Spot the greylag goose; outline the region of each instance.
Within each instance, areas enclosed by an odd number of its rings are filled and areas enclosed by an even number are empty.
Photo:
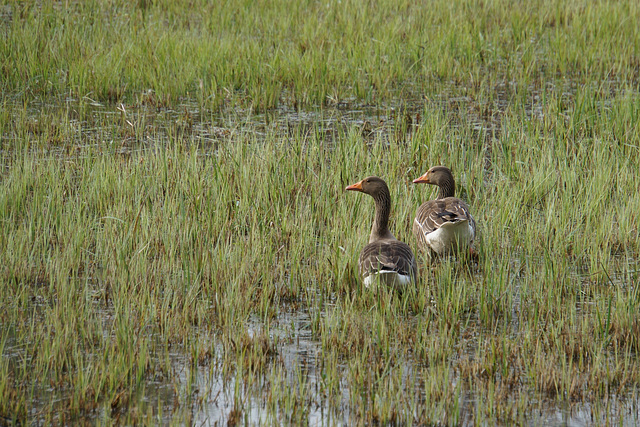
[[[455,197],[455,180],[450,170],[444,166],[434,166],[421,176],[413,181],[413,183],[425,183],[439,186],[439,192],[437,198],[423,203],[417,210],[413,226],[413,232],[421,249],[428,251],[430,255],[445,255],[462,251],[468,248],[473,252],[471,246],[476,234],[476,223],[470,212],[468,205],[460,199]]]
[[[355,184],[347,186],[346,190],[358,191],[368,194],[373,197],[375,204],[375,216],[368,243],[363,249],[359,258],[359,271],[364,280],[365,287],[369,287],[378,280],[388,286],[402,288],[417,280],[417,264],[411,248],[406,244],[396,239],[388,228],[388,223],[391,205],[391,197],[387,184],[379,177],[371,176]]]

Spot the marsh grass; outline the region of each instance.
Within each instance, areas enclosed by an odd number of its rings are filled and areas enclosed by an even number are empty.
[[[415,93],[431,94],[442,81],[458,84],[482,104],[496,99],[493,89],[496,84],[511,86],[520,98],[562,76],[597,82],[599,91],[606,91],[610,81],[621,82],[637,79],[638,30],[632,20],[638,13],[638,5],[582,1],[570,3],[539,0],[511,7],[502,0],[485,1],[482,6],[469,2],[425,5],[409,2],[384,1],[373,3],[354,0],[340,2],[288,1],[261,2],[254,4],[195,1],[188,8],[168,1],[148,2],[107,1],[51,3],[4,3],[0,50],[8,65],[3,68],[3,91],[23,100],[53,96],[89,97],[100,102],[135,101],[152,88],[155,105],[170,105],[185,96],[198,101],[204,107],[215,110],[227,104],[264,111],[282,104],[304,107],[360,99],[370,103],[415,97]]]
[[[434,4],[429,8],[403,2],[267,2],[248,7],[196,1],[189,10],[173,2],[104,2],[2,4],[0,49],[3,59],[1,130],[0,255],[0,423],[112,423],[135,424],[211,422],[252,423],[391,424],[540,423],[578,411],[594,422],[637,422],[640,332],[638,284],[639,167],[637,6],[632,3],[534,2],[506,8],[504,2]],[[453,168],[460,195],[468,201],[480,226],[477,260],[465,263],[449,258],[431,265],[422,258],[418,289],[400,294],[387,289],[366,290],[357,276],[357,256],[369,236],[374,202],[344,193],[344,186],[371,174],[383,177],[392,190],[392,231],[415,248],[410,228],[417,205],[434,196],[434,189],[409,183],[435,163]]]

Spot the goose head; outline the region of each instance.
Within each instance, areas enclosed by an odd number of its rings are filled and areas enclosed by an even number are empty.
[[[389,193],[388,187],[384,180],[378,177],[374,176],[370,176],[354,184],[347,186],[345,190],[357,191],[365,193],[370,195],[376,198],[376,196]]]
[[[444,166],[433,166],[425,173],[417,179],[413,180],[413,183],[425,183],[440,186],[454,179],[452,173],[450,169]]]
[[[452,173],[450,169],[444,166],[433,166],[428,171],[418,178],[412,181],[416,184],[424,183],[438,186],[440,189],[438,197],[439,199],[449,197],[453,197],[455,193],[455,181]]]

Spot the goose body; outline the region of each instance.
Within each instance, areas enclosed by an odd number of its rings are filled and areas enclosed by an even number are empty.
[[[391,204],[390,194],[387,185],[380,177],[369,177],[357,183],[348,186],[345,190],[359,191],[371,195],[375,202],[375,215],[368,244],[363,248],[359,257],[359,271],[367,288],[378,282],[382,283],[388,286],[402,288],[407,287],[417,279],[417,264],[413,252],[407,244],[396,239],[394,235],[388,230],[388,222]]]
[[[455,197],[455,182],[451,171],[443,166],[436,166],[429,169],[425,174],[413,181],[415,183],[425,183],[439,186],[439,193],[437,198],[423,203],[417,210],[413,225],[413,232],[421,249],[428,251],[430,255],[446,255],[464,251],[470,249],[476,235],[476,224],[468,205],[462,200]]]

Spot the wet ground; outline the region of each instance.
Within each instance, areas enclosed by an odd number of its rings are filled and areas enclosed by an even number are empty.
[[[496,97],[495,104],[484,109],[463,95],[440,100],[422,100],[386,107],[358,105],[353,102],[342,102],[314,112],[303,112],[285,108],[260,114],[237,110],[213,118],[201,112],[195,103],[185,103],[174,109],[154,106],[150,102],[132,106],[108,106],[89,100],[69,100],[66,106],[35,104],[29,107],[28,114],[34,130],[55,132],[56,127],[75,129],[76,140],[64,140],[47,147],[34,147],[34,150],[50,150],[64,156],[75,156],[74,147],[108,145],[115,153],[126,155],[151,148],[177,137],[202,147],[204,156],[228,138],[261,138],[269,134],[286,135],[291,132],[320,132],[323,140],[330,143],[350,129],[358,129],[366,139],[392,142],[411,133],[425,111],[424,102],[435,103],[443,108],[461,108],[474,129],[488,139],[494,138],[500,131],[500,109],[509,91],[504,89],[505,95]],[[194,425],[223,425],[231,420],[251,424],[275,423],[272,409],[266,407],[264,396],[267,377],[260,378],[250,386],[225,366],[225,350],[212,335],[210,342],[211,351],[207,359],[194,364],[184,348],[177,346],[170,354],[170,367],[174,374],[173,379],[159,374],[147,383],[142,398],[166,424],[175,419],[176,413],[187,414]],[[352,425],[354,415],[349,413],[351,395],[346,383],[339,385],[342,393],[338,401],[329,401],[320,393],[312,393],[323,379],[323,353],[320,341],[312,336],[311,315],[305,308],[294,311],[282,309],[268,328],[258,319],[250,319],[245,326],[249,336],[266,333],[277,349],[269,363],[283,367],[282,371],[291,387],[304,387],[312,392],[310,401],[303,402],[309,425]],[[640,421],[640,398],[637,390],[625,396],[612,395],[605,404],[605,410],[594,410],[590,404],[563,400],[529,401],[531,411],[526,422],[535,425],[566,426],[599,425],[614,419],[625,425],[637,425]],[[478,396],[463,391],[458,398],[463,425],[474,425],[473,415]],[[64,393],[41,384],[36,394],[43,405],[34,404],[31,415],[36,421],[47,402],[62,399]],[[23,352],[9,340],[4,344],[3,358],[19,360]],[[407,359],[402,362],[403,375],[411,379],[419,367],[414,360]],[[6,132],[2,138],[9,145],[16,136]],[[112,312],[104,309],[105,326],[111,321]],[[540,114],[533,97],[530,115]],[[454,375],[450,379],[451,386],[455,388],[460,378]],[[333,310],[333,305],[327,304],[323,310]],[[338,368],[346,369],[346,363],[341,361]],[[43,120],[54,124],[42,125]]]

